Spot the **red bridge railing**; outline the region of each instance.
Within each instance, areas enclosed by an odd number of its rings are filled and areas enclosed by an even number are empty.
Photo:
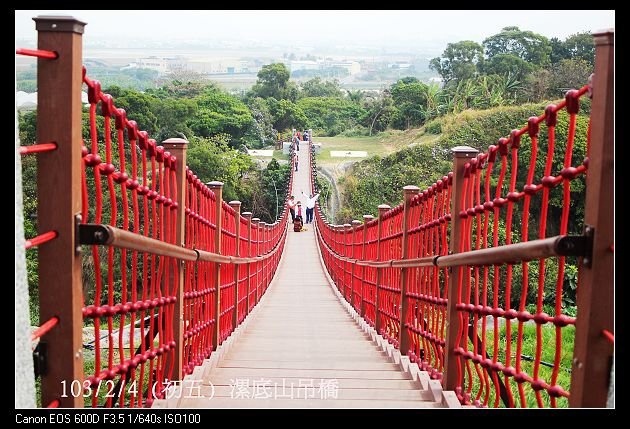
[[[187,140],[170,138],[159,145],[128,116],[126,111],[116,107],[112,97],[102,92],[99,81],[90,79],[81,64],[81,36],[84,24],[70,17],[35,17],[39,34],[38,51],[18,50],[18,54],[38,56],[38,140],[43,143],[19,149],[21,154],[38,154],[38,228],[42,233],[27,242],[27,248],[39,246],[40,318],[45,322],[33,334],[33,340],[39,339],[40,356],[45,362],[41,375],[42,404],[53,407],[96,407],[147,407],[164,395],[169,382],[180,380],[204,362],[246,317],[265,292],[277,268],[284,246],[288,213],[285,209],[272,225],[241,211],[240,201],[223,202],[221,181],[204,184],[186,165]],[[89,105],[89,128],[82,129],[81,83],[87,89]]]
[[[593,84],[569,91],[560,103],[548,106],[540,116],[529,118],[528,123],[482,153],[470,147],[454,147],[454,170],[423,191],[413,185],[403,187],[404,202],[394,208],[381,204],[378,219],[368,215],[352,224],[332,225],[316,210],[317,237],[325,265],[341,294],[370,325],[414,364],[442,383],[444,390],[454,390],[461,403],[485,407],[606,406],[613,346],[608,339],[613,332],[612,185],[613,156],[612,33],[596,34],[596,64]],[[578,266],[577,318],[564,313],[564,304],[567,261]],[[580,102],[587,94],[593,96],[590,120],[586,127],[577,127]],[[562,202],[558,220],[548,221],[551,197]],[[573,201],[570,190],[586,186],[586,201]],[[561,128],[567,138],[556,142],[556,131]],[[577,212],[584,213],[584,224],[576,224]],[[316,176],[315,157],[312,150],[313,182]],[[551,295],[552,312],[545,313]],[[574,352],[569,364],[565,363],[572,348]],[[578,136],[577,129],[588,130]]]

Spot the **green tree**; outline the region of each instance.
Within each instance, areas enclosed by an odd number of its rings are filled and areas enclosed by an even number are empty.
[[[303,111],[298,105],[291,101],[285,99],[277,100],[274,98],[269,98],[267,101],[269,108],[269,110],[273,118],[273,126],[276,130],[281,131],[294,127],[299,128],[306,128],[308,120]]]
[[[223,198],[227,201],[239,198],[239,185],[247,172],[253,171],[254,165],[250,156],[229,146],[231,136],[224,134],[217,134],[209,138],[191,137],[187,153],[187,165],[204,183],[216,180],[224,182]]]
[[[344,94],[339,84],[339,80],[323,81],[320,77],[316,77],[305,82],[301,85],[301,97],[331,97],[342,98]]]
[[[196,98],[198,109],[195,115],[189,120],[188,125],[196,135],[203,137],[208,137],[219,134],[228,134],[231,138],[231,145],[235,147],[248,142],[247,137],[254,126],[254,119],[250,110],[243,102],[235,97],[228,94],[213,87],[208,87],[200,97]]]
[[[257,75],[258,78],[256,83],[252,88],[250,92],[253,97],[258,97],[267,98],[272,97],[278,100],[285,99],[289,99],[293,101],[297,98],[297,89],[293,86],[289,85],[290,72],[283,63],[274,63],[263,66]]]
[[[330,97],[309,97],[299,100],[297,106],[304,112],[308,125],[316,130],[332,136],[358,125],[365,112],[362,107],[346,99]]]
[[[154,109],[160,131],[156,133],[155,138],[159,142],[172,137],[182,137],[182,135],[189,136],[192,132],[188,125],[189,118],[193,116],[197,109],[197,104],[192,100],[184,98],[167,98],[155,104]]]
[[[260,145],[253,145],[254,148],[261,147],[266,144],[272,144],[276,141],[278,132],[273,126],[273,116],[270,111],[269,106],[266,100],[259,97],[248,100],[248,106],[255,121],[255,127],[258,138],[260,141]]]
[[[529,63],[539,66],[546,67],[550,62],[551,46],[549,41],[546,37],[531,31],[523,31],[515,26],[503,28],[501,32],[489,37],[483,41],[486,56],[489,60],[498,55],[503,54],[513,55]]]
[[[391,93],[394,104],[398,109],[400,119],[396,125],[400,128],[407,129],[413,126],[420,125],[426,117],[427,92],[429,88],[424,83],[419,82],[417,78],[406,78],[400,80],[391,86]]]
[[[560,60],[569,58],[570,55],[566,47],[564,42],[558,38],[555,37],[550,39],[550,43],[551,49],[550,58],[551,64],[557,64]]]
[[[475,76],[477,72],[477,64],[483,60],[483,47],[477,43],[472,41],[461,41],[456,43],[449,43],[441,56],[431,60],[429,67],[439,73],[446,84],[454,80],[461,80],[470,78]]]
[[[484,63],[483,69],[485,73],[489,75],[493,74],[502,75],[506,75],[511,74],[520,80],[524,80],[527,74],[531,73],[536,68],[536,66],[514,54],[501,53],[496,55],[495,55]]]
[[[580,58],[562,60],[553,66],[549,83],[549,90],[548,94],[552,97],[563,97],[565,93],[568,89],[578,89],[587,83],[589,77],[593,71],[592,65],[586,61]]]
[[[587,62],[594,67],[595,48],[592,34],[589,32],[584,32],[582,33],[577,33],[568,37],[564,43],[565,48],[568,54],[566,58],[577,59],[581,59]]]
[[[363,107],[366,112],[362,119],[362,123],[368,128],[370,137],[374,131],[384,131],[394,119],[398,112],[396,108],[393,104],[393,100],[389,90],[383,90],[375,96],[370,96],[366,97]]]

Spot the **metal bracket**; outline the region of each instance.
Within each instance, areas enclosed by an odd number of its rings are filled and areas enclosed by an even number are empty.
[[[77,213],[74,217],[75,227],[74,235],[75,239],[75,254],[77,255],[81,254],[80,230],[80,226],[82,221],[82,217],[81,214]]]
[[[47,375],[47,343],[40,340],[35,348],[32,353],[33,355],[33,361],[35,378]]]
[[[80,245],[102,245],[107,244],[110,235],[108,230],[105,226],[98,224],[82,224],[78,226],[78,240]]]
[[[584,230],[584,234],[579,236],[564,236],[557,242],[556,249],[558,254],[562,256],[579,256],[583,257],[583,264],[588,267],[590,267],[592,258],[593,232],[594,232],[593,228],[587,225]]]

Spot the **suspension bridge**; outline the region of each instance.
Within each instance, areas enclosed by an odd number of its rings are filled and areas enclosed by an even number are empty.
[[[401,183],[401,205],[378,207],[378,218],[368,215],[347,225],[329,224],[319,206],[305,231],[293,232],[286,207],[273,224],[263,223],[237,201],[223,202],[221,181],[203,183],[186,165],[187,140],[173,138],[159,144],[136,125],[132,113],[119,108],[82,65],[82,36],[85,24],[70,17],[37,17],[38,50],[18,49],[18,54],[38,57],[37,145],[18,147],[20,156],[38,156],[38,235],[19,242],[23,250],[38,248],[41,327],[20,337],[16,326],[16,348],[33,354],[43,407],[278,408],[605,407],[609,396],[614,345],[613,256],[614,33],[595,33],[596,61],[591,83],[567,92],[564,100],[547,108],[482,152],[465,145],[453,148],[453,169],[427,189]],[[317,193],[317,169],[311,134],[300,146],[298,172],[292,167],[288,194]],[[579,264],[577,316],[566,315],[562,306],[564,270],[568,260]],[[579,180],[586,184],[583,234],[569,234],[568,225],[577,210],[571,203],[571,186]],[[549,197],[562,194],[563,206],[558,231],[547,226]],[[577,116],[585,99],[592,98],[587,136],[576,136]],[[569,331],[575,335],[571,368],[561,366]],[[88,90],[89,130],[82,127],[81,88]],[[554,348],[551,358],[543,356],[544,332],[551,332]],[[574,158],[576,138],[587,140],[585,159]],[[544,313],[543,301],[550,281],[554,314]],[[525,350],[525,329],[534,326],[533,350]],[[567,127],[567,141],[555,141],[556,127]],[[560,381],[559,372],[569,370],[570,382]],[[547,142],[544,150],[538,150],[539,137]],[[528,157],[519,156],[526,145]]]

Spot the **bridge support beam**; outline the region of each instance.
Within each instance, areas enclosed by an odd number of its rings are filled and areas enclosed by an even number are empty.
[[[176,179],[177,211],[177,215],[175,235],[175,243],[181,247],[185,247],[185,218],[186,196],[186,156],[188,141],[180,138],[170,138],[161,143],[164,149],[176,157],[175,173]],[[179,260],[177,264],[177,272],[170,271],[171,281],[168,283],[173,285],[177,284],[176,302],[174,303],[173,318],[173,338],[175,342],[175,347],[172,357],[169,355],[168,359],[173,359],[173,369],[172,380],[182,380],[184,360],[183,355],[184,315],[184,294],[185,272],[185,260]]]
[[[383,268],[377,267],[376,283],[375,292],[374,304],[375,308],[375,329],[378,334],[382,333],[381,332],[382,326],[382,321],[379,315],[379,289],[381,284],[382,278],[382,272]],[[392,208],[388,205],[382,204],[378,206],[378,230],[376,256],[376,260],[379,261],[381,260],[381,242],[383,227],[383,215]]]
[[[457,357],[454,352],[457,341],[459,327],[456,306],[457,289],[462,267],[449,268],[448,299],[446,315],[445,363],[442,386],[444,390],[455,390],[459,383],[457,365]],[[452,149],[454,156],[451,207],[451,215],[450,254],[458,253],[460,248],[462,224],[458,214],[462,209],[462,198],[464,179],[464,169],[467,162],[478,154],[478,150],[467,146],[459,146]]]
[[[408,311],[407,286],[408,272],[409,268],[402,268],[401,276],[400,311],[400,320],[399,343],[400,352],[402,356],[407,356],[409,349],[410,339],[405,324],[408,319]],[[417,186],[412,185],[408,185],[403,188],[404,205],[403,210],[402,256],[402,260],[407,259],[409,255],[408,234],[410,217],[409,216],[411,199],[421,191]]]
[[[215,295],[214,304],[215,326],[213,332],[213,341],[212,345],[214,351],[218,348],[221,337],[221,306],[220,302],[221,298],[220,276],[221,264],[217,262],[215,265],[215,269],[212,283],[215,290]],[[222,208],[222,196],[223,182],[213,181],[206,184],[214,193],[215,197],[215,226],[216,224],[215,234],[214,253],[221,254]]]
[[[591,140],[587,156],[589,160],[586,178],[586,201],[584,222],[587,233],[593,236],[592,256],[588,262],[585,257],[580,260],[577,301],[578,311],[569,403],[570,407],[606,407],[614,347],[603,335],[604,330],[614,333],[614,229],[612,220],[614,216],[614,179],[614,31],[594,33],[595,51],[595,71],[592,88]]]
[[[83,408],[83,395],[61,397],[63,381],[68,388],[74,380],[83,381],[82,316],[83,299],[82,280],[82,260],[75,235],[79,215],[81,211],[82,117],[81,89],[82,83],[82,39],[85,23],[68,16],[42,16],[34,18],[38,34],[38,49],[58,52],[58,59],[38,59],[37,68],[38,99],[37,112],[37,143],[56,142],[57,150],[39,154],[37,158],[38,219],[38,233],[56,231],[57,237],[39,247],[39,275],[40,321],[44,322],[54,317],[59,317],[58,325],[45,335],[41,342],[47,345],[47,372],[41,378],[42,405],[46,406],[57,399],[60,407]]]

